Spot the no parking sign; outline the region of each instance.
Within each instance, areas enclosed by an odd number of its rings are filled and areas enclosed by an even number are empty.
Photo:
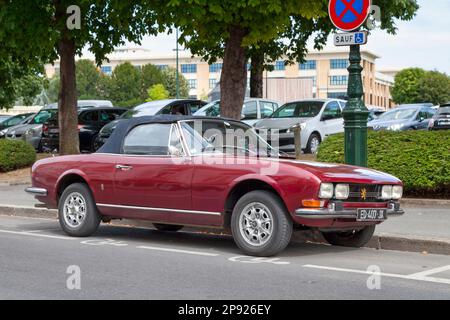
[[[329,15],[331,20],[335,26],[339,29],[343,31],[352,31],[358,29],[366,20],[369,14],[371,5],[371,0],[330,0],[329,5]]]

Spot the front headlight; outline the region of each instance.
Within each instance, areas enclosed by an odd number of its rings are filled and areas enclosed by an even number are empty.
[[[335,198],[338,200],[344,200],[348,199],[349,195],[350,189],[348,184],[337,184],[335,188]]]
[[[324,199],[331,199],[333,198],[334,190],[334,185],[331,183],[323,183],[320,185],[319,198]]]
[[[398,186],[393,186],[392,191],[392,199],[397,200],[401,199],[403,195],[403,188],[404,187],[396,185]]]
[[[7,129],[3,129],[5,130],[1,130],[0,133],[0,137],[2,137],[6,135],[7,131]]]
[[[296,130],[295,129],[299,127],[302,131],[303,130],[306,128],[306,123],[299,123],[301,124],[297,124],[293,126],[286,131],[286,133],[292,133]]]
[[[388,200],[392,199],[393,188],[394,187],[390,185],[386,185],[382,187],[381,198],[384,200]]]

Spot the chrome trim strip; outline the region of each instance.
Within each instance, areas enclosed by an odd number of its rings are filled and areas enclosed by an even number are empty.
[[[194,214],[211,215],[220,216],[221,214],[222,213],[218,212],[198,211],[192,210],[172,209],[166,208],[160,208],[146,207],[134,206],[120,205],[106,204],[98,203],[95,205],[102,207],[117,208],[128,209],[141,210],[154,211],[173,212],[177,213]]]
[[[45,188],[44,188],[29,187],[25,189],[25,192],[39,196],[47,196],[48,192]]]

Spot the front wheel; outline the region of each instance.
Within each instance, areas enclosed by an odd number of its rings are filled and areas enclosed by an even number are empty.
[[[293,228],[293,224],[283,203],[275,194],[265,191],[253,191],[240,198],[233,210],[231,222],[231,229],[234,240],[238,247],[248,255],[267,257],[275,255],[282,251],[289,244],[291,237]]]
[[[375,229],[375,225],[369,226],[360,230],[356,230],[345,232],[332,232],[328,233],[323,231],[322,234],[325,239],[329,244],[338,246],[351,247],[359,248],[364,246],[370,241],[373,236]]]
[[[307,143],[307,147],[304,153],[317,154],[321,141],[321,140],[320,136],[316,133],[313,133],[310,137]]]
[[[60,199],[58,207],[58,212],[59,222],[62,228],[68,235],[76,237],[86,237],[92,235],[97,230],[101,220],[101,217],[98,211],[92,194],[88,186],[82,183],[74,183],[65,189]]]

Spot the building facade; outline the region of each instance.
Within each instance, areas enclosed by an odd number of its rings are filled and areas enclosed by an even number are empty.
[[[332,51],[312,51],[308,54],[304,63],[295,63],[287,66],[282,59],[274,63],[274,70],[265,72],[264,91],[265,98],[274,98],[274,92],[282,91],[272,87],[282,84],[290,87],[286,83],[292,82],[310,84],[303,91],[311,91],[301,95],[305,97],[330,98],[346,96],[348,80],[348,50],[334,50]],[[193,57],[187,52],[179,52],[179,70],[188,81],[190,90],[190,96],[206,100],[210,91],[219,83],[222,67],[222,60],[210,65],[198,57]],[[364,98],[366,105],[381,107],[388,110],[393,107],[390,90],[394,82],[393,77],[389,74],[384,74],[376,71],[376,60],[380,58],[375,53],[362,49],[363,82],[365,94]],[[138,68],[149,63],[156,65],[162,68],[169,67],[176,67],[175,53],[162,56],[155,55],[146,49],[138,48],[124,48],[117,50],[108,56],[109,61],[102,64],[101,71],[106,74],[111,74],[115,67],[124,62],[129,62]],[[55,61],[55,65],[46,65],[46,73],[49,78],[59,72],[59,63]],[[94,60],[93,56],[88,55],[81,58]],[[284,98],[280,98],[281,102],[286,99],[290,96],[286,94]],[[275,81],[275,79],[283,79],[283,81]],[[309,80],[303,82],[298,80]]]

